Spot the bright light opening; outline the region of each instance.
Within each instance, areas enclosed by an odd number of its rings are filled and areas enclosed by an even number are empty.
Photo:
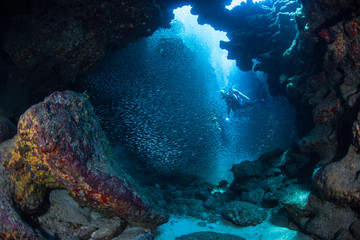
[[[246,0],[233,0],[231,4],[225,7],[226,8],[229,10],[231,10],[235,7],[240,5],[242,2],[246,2]],[[262,0],[253,0],[253,2],[260,2],[264,0]]]
[[[175,16],[172,25],[176,24],[178,22],[182,22],[184,29],[178,33],[179,36],[188,47],[197,53],[199,50],[199,41],[200,45],[209,51],[210,57],[210,61],[215,70],[218,82],[223,86],[228,86],[228,78],[231,73],[235,70],[237,70],[235,60],[231,60],[227,59],[228,51],[220,48],[220,41],[230,41],[226,35],[228,33],[221,31],[216,31],[214,28],[207,24],[199,25],[197,20],[198,16],[191,14],[191,6],[185,6],[175,9],[173,12]]]

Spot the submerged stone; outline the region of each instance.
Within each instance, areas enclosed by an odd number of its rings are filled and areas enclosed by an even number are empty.
[[[153,208],[150,203],[137,192],[129,177],[110,174],[106,163],[110,161],[111,151],[109,143],[100,126],[89,100],[81,94],[69,91],[53,93],[42,102],[33,106],[22,115],[18,123],[18,135],[1,146],[0,155],[2,162],[11,172],[11,178],[15,184],[14,199],[25,213],[31,214],[37,211],[41,205],[47,190],[54,188],[66,188],[71,196],[88,207],[109,216],[116,215],[134,224],[138,224],[149,228],[153,228],[167,221],[167,217]]]
[[[346,156],[340,161],[332,163],[315,171],[314,170],[313,180],[315,184],[329,199],[353,205],[357,207],[359,206],[360,197],[359,188],[360,183],[359,176],[360,165],[359,163],[360,157],[358,153],[356,153],[356,148],[353,146],[351,146]]]
[[[249,226],[254,226],[259,224],[263,222],[266,218],[268,214],[267,210],[261,207],[251,203],[242,201],[235,201],[227,204],[224,209],[222,213],[222,216],[226,219],[232,222],[237,225],[244,227]]]

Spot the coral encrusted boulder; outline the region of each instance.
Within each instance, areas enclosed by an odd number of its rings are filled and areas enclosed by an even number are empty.
[[[94,210],[110,216],[115,215],[119,216],[131,223],[150,228],[154,228],[167,221],[167,217],[155,210],[147,200],[138,194],[128,177],[110,174],[106,167],[111,158],[111,151],[109,143],[100,126],[89,100],[81,94],[69,91],[53,93],[42,102],[31,107],[20,117],[17,134],[14,138],[3,143],[0,148],[1,161],[11,173],[11,178],[14,183],[14,198],[23,212],[30,214],[36,212],[41,205],[47,190],[54,188],[65,188],[79,202],[84,204]]]

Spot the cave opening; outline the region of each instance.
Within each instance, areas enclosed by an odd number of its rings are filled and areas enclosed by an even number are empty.
[[[241,71],[234,60],[227,59],[228,51],[220,48],[220,43],[229,41],[225,32],[217,31],[208,24],[200,25],[197,16],[191,14],[191,6],[184,6],[174,10],[174,18],[169,29],[159,29],[152,36],[131,44],[105,59],[86,80],[87,92],[90,96],[97,112],[101,119],[105,130],[116,147],[118,153],[131,171],[140,176],[144,175],[139,169],[134,159],[156,174],[170,178],[179,174],[195,175],[208,182],[216,184],[222,180],[231,181],[233,176],[230,170],[233,165],[246,160],[253,161],[265,153],[277,149],[286,149],[297,137],[295,126],[295,110],[285,97],[278,96],[274,97],[269,94],[266,74],[253,71]],[[255,104],[228,114],[226,102],[221,97],[221,91],[235,88]]]
[[[0,152],[0,185],[3,191],[0,195],[0,238],[33,239],[243,239],[337,239],[358,239],[360,235],[359,205],[360,165],[360,1],[296,0],[233,1],[229,0],[108,0],[99,2],[94,0],[32,0],[27,4],[17,7],[24,0],[4,0],[0,44]],[[243,108],[233,107],[246,102]]]
[[[232,0],[230,4],[231,5],[226,5],[225,8],[231,11],[233,9],[237,6],[241,5],[242,2],[246,2],[246,0]],[[263,0],[253,0],[254,3],[259,2],[265,1]]]

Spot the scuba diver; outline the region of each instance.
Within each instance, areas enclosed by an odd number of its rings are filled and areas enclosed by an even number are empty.
[[[229,116],[232,110],[234,112],[236,111],[243,108],[256,104],[258,102],[264,102],[264,100],[263,99],[259,100],[251,101],[247,96],[243,94],[239,91],[235,89],[231,88],[228,90],[224,90],[226,89],[221,90],[221,93],[223,100],[224,98],[228,108],[227,114],[228,113]]]

